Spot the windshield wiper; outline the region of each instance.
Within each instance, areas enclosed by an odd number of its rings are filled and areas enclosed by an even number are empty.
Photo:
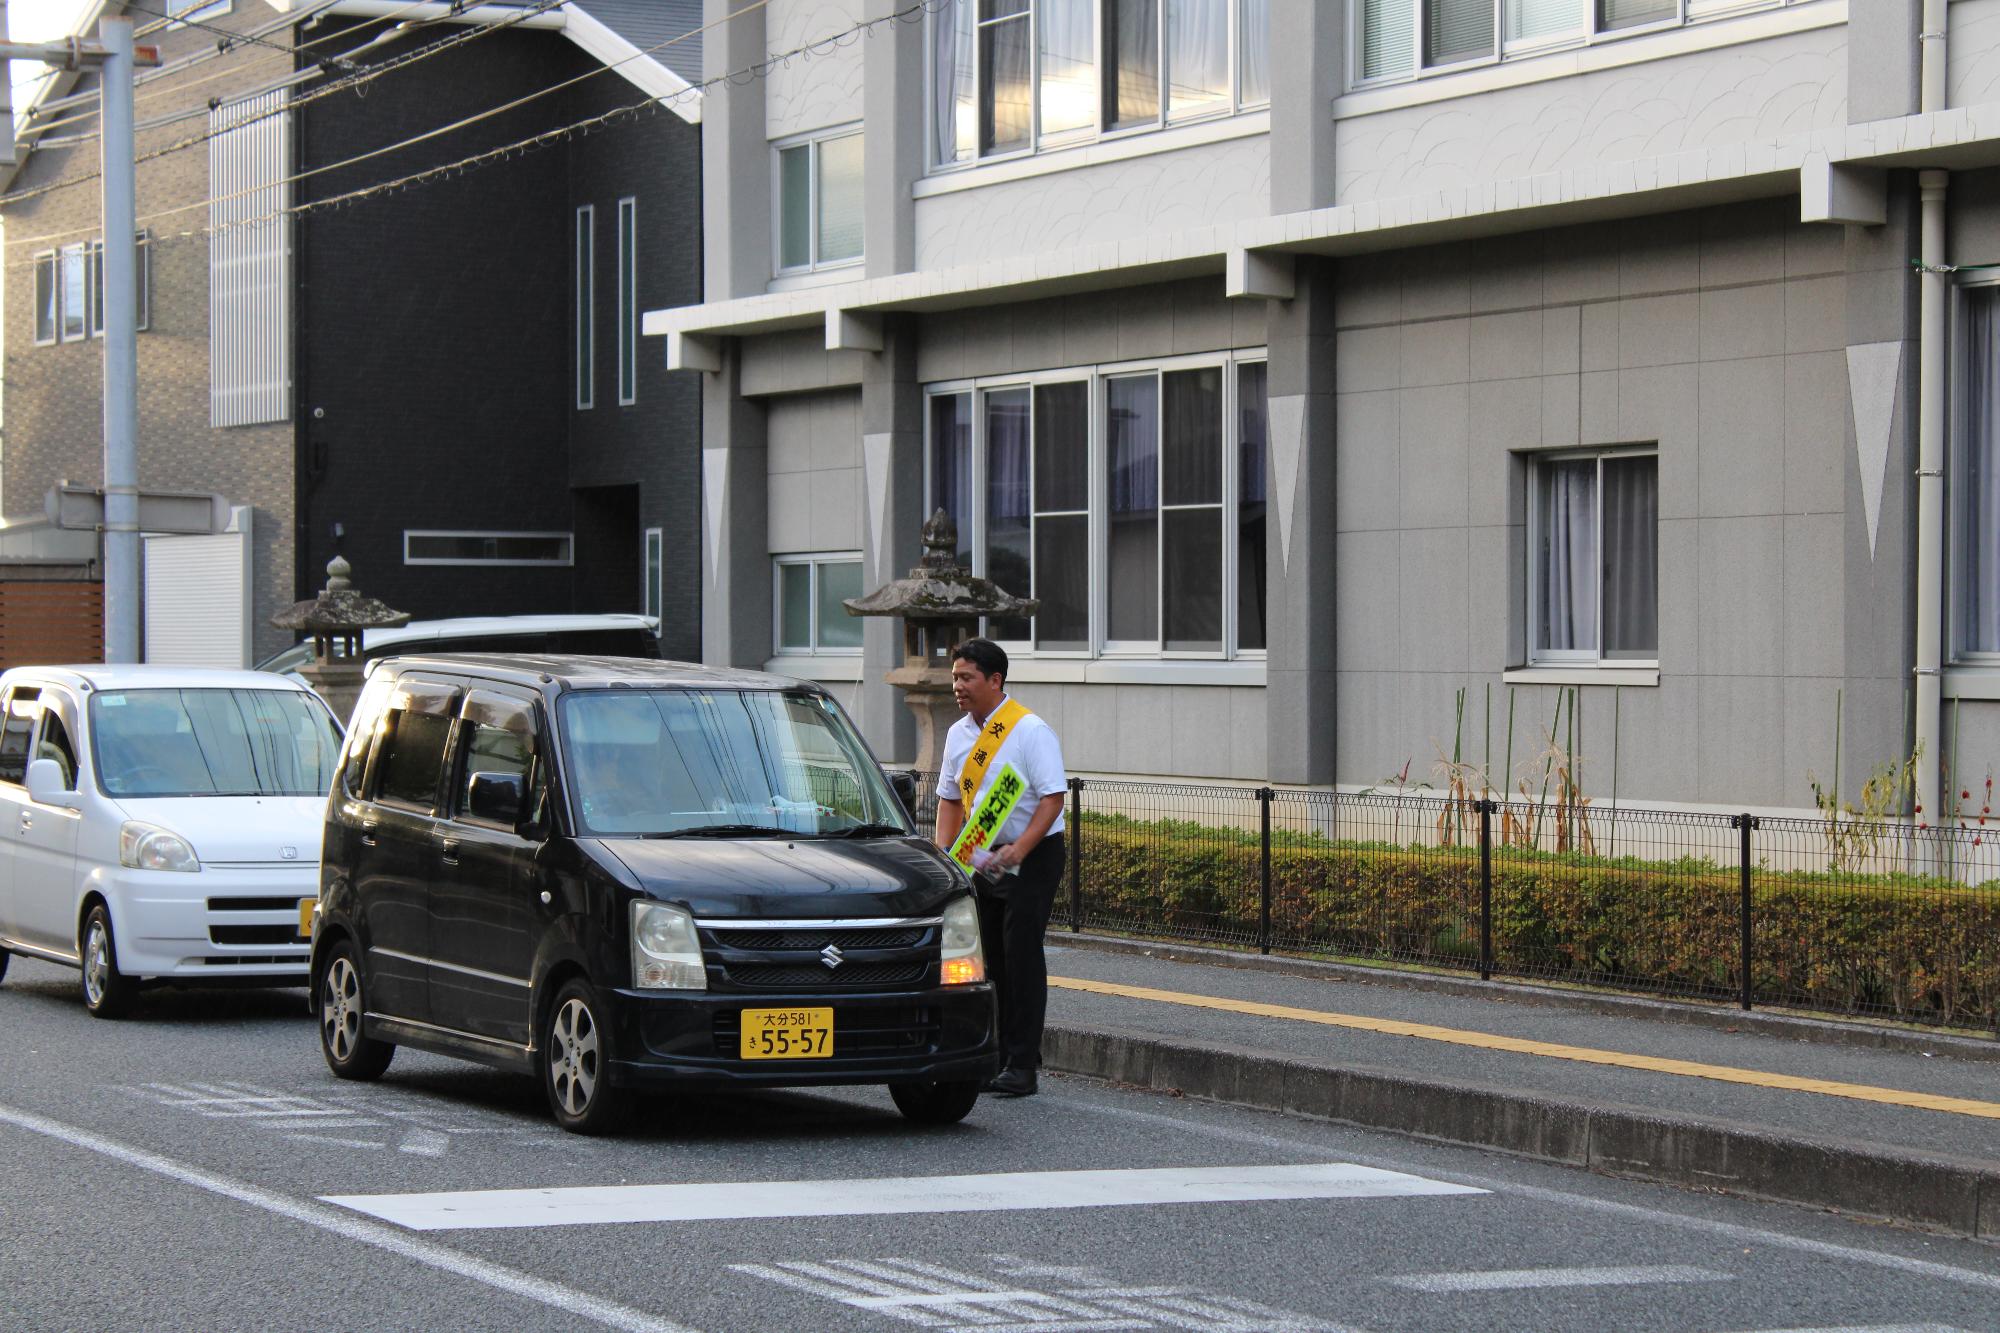
[[[910,832],[902,826],[883,822],[863,822],[844,828],[825,832],[820,836],[849,838],[895,836],[906,836]]]
[[[736,823],[709,825],[669,831],[642,833],[639,837],[654,840],[688,837],[768,837],[797,836],[786,830],[769,825]]]

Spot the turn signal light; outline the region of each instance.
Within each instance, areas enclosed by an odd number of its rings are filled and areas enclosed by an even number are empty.
[[[982,958],[976,955],[944,960],[941,966],[941,985],[967,985],[982,982],[986,979]]]

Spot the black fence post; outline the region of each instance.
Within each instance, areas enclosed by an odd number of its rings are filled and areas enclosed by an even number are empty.
[[[1271,854],[1272,814],[1274,790],[1267,786],[1258,790],[1261,818],[1260,917],[1259,941],[1261,954],[1269,955],[1272,948],[1272,885]]]
[[[1753,950],[1752,907],[1752,833],[1759,823],[1754,816],[1745,813],[1732,817],[1731,824],[1740,831],[1739,852],[1740,1007],[1746,1011],[1753,1009],[1752,954]]]
[[[1072,933],[1080,932],[1082,916],[1081,872],[1082,850],[1082,795],[1084,780],[1072,776],[1069,780],[1070,800],[1070,817],[1068,821],[1070,889],[1069,922]]]
[[[1491,816],[1496,808],[1496,802],[1490,798],[1482,798],[1475,803],[1480,819],[1480,942],[1479,967],[1481,980],[1491,980],[1493,968],[1491,841]]]

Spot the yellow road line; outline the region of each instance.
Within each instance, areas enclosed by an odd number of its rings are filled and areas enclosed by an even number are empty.
[[[1759,1087],[1804,1092],[1869,1102],[2000,1120],[2000,1103],[1846,1083],[1568,1045],[1437,1026],[1080,979],[1051,976],[1049,985],[1069,990],[1322,1025],[1593,1064],[1663,1073]]]

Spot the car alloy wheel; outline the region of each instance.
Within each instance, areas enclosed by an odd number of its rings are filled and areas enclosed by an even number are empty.
[[[352,1059],[360,1039],[360,992],[358,976],[350,959],[343,955],[335,958],[327,974],[321,1006],[321,1022],[323,1038],[330,1054],[343,1063]]]
[[[82,975],[82,990],[87,1009],[93,1016],[109,1019],[122,1017],[131,1009],[138,987],[138,981],[119,972],[116,939],[107,907],[100,903],[93,906],[84,923],[79,949]]]
[[[596,1090],[600,1069],[600,1048],[594,1015],[580,997],[570,997],[559,1008],[552,1028],[553,1042],[549,1058],[552,1089],[560,1109],[570,1116],[580,1117],[587,1113]]]
[[[613,1037],[604,1024],[605,1009],[594,990],[581,978],[572,978],[555,995],[543,1029],[540,1056],[545,1093],[556,1122],[568,1131],[589,1135],[612,1133],[624,1123],[633,1102],[630,1090],[615,1085],[612,1077]]]

